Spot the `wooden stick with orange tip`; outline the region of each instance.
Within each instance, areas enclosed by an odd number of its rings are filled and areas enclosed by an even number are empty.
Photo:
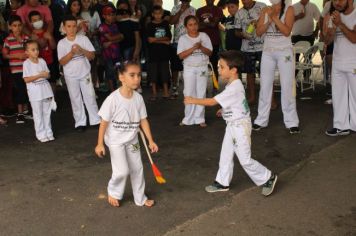
[[[209,63],[209,67],[211,68],[212,74],[212,79],[213,87],[218,90],[219,89],[219,85],[216,75],[214,71],[214,69],[211,63]]]
[[[154,175],[156,180],[159,184],[163,184],[167,182],[166,181],[163,177],[161,173],[157,167],[154,163],[151,156],[150,152],[147,145],[145,136],[141,129],[140,128],[139,132],[142,139],[142,141],[144,145],[150,162],[152,169]]]

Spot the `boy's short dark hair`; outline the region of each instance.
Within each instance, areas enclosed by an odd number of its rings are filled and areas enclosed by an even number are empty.
[[[9,26],[10,25],[13,24],[13,23],[18,21],[22,23],[21,17],[17,15],[14,15],[10,16],[10,17],[8,21]]]
[[[235,5],[239,4],[239,0],[227,0],[225,4],[237,4]]]
[[[187,26],[188,21],[192,19],[193,19],[197,22],[199,22],[198,18],[196,16],[192,15],[188,15],[188,16],[184,18],[184,26]]]
[[[28,16],[29,21],[31,21],[31,18],[34,16],[41,16],[41,18],[42,18],[41,14],[37,11],[35,10],[33,11],[31,11]]]
[[[163,9],[161,6],[157,5],[156,5],[152,7],[152,13],[155,11],[162,11]]]
[[[238,70],[243,66],[244,62],[242,53],[238,51],[234,50],[227,50],[229,51],[224,51],[219,53],[219,56],[221,60],[222,58],[226,62],[230,69],[235,68]]]
[[[37,44],[37,46],[39,46],[38,42],[35,40],[29,40],[25,42],[24,45],[25,50],[27,50],[28,45],[33,44]]]
[[[72,15],[65,15],[63,18],[62,23],[63,21],[63,25],[66,25],[64,24],[68,21],[73,21],[77,22],[77,18]]]

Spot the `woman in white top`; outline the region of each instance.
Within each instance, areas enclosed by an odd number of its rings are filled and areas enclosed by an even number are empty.
[[[270,0],[273,6],[263,9],[257,24],[256,34],[259,36],[265,34],[262,58],[261,63],[261,68],[260,91],[258,109],[258,115],[254,122],[253,129],[257,131],[268,126],[274,77],[276,66],[279,70],[281,87],[281,101],[284,120],[284,124],[291,134],[299,133],[299,121],[296,109],[295,86],[295,80],[294,71],[295,65],[291,37],[291,33],[294,22],[294,11],[292,6],[286,6],[285,0]]]
[[[86,35],[86,34],[88,31],[88,22],[82,18],[81,14],[82,8],[82,4],[81,0],[69,0],[67,4],[66,14],[69,15],[73,15],[77,20],[77,34],[80,35]],[[63,36],[64,34],[65,36],[65,31],[63,27],[63,23],[61,23],[59,30]]]
[[[184,67],[183,71],[184,85],[184,96],[187,96],[199,98],[206,98],[207,80],[209,75],[208,70],[209,57],[212,52],[212,45],[208,35],[198,31],[198,20],[195,16],[189,15],[183,21],[188,33],[181,36],[178,41],[177,53],[179,57],[183,62]],[[185,116],[180,125],[199,125],[202,127],[206,127],[205,118],[205,107],[200,105],[186,104],[185,107]]]

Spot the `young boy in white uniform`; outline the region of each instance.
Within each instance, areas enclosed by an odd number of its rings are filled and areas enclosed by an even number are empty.
[[[334,41],[334,47],[332,65],[332,99],[334,115],[333,122],[333,128],[325,132],[329,136],[337,136],[350,134],[350,130],[356,131],[356,9],[353,4],[353,0],[340,0],[331,2],[336,10],[331,15],[329,14],[325,17],[324,22],[325,42],[328,44]]]
[[[153,207],[154,201],[147,198],[144,192],[145,188],[145,183],[138,139],[138,133],[140,126],[146,135],[152,152],[157,152],[158,148],[153,140],[147,118],[146,108],[142,96],[134,90],[140,86],[141,76],[140,66],[134,62],[128,62],[120,68],[119,76],[122,86],[108,96],[102,105],[99,114],[102,118],[99,129],[98,143],[95,149],[96,154],[101,158],[105,153],[104,140],[110,151],[112,170],[112,176],[108,184],[108,202],[113,206],[118,207],[123,198],[127,177],[130,176],[135,205]]]
[[[98,107],[96,102],[95,93],[91,78],[91,68],[89,60],[93,60],[95,56],[95,50],[89,39],[85,36],[76,34],[77,30],[77,22],[76,18],[70,15],[64,17],[63,22],[63,27],[66,32],[66,37],[59,41],[57,48],[59,61],[62,66],[67,87],[71,102],[75,124],[75,128],[79,131],[84,131],[87,124],[87,118],[85,113],[84,104],[88,112],[90,125],[96,125],[100,123],[100,118],[97,113],[98,111]]]
[[[50,78],[50,73],[46,63],[43,59],[38,57],[39,53],[39,44],[35,41],[28,41],[25,45],[25,52],[28,57],[23,64],[23,77],[26,84],[27,90],[33,113],[34,124],[35,126],[36,138],[41,142],[46,142],[54,140],[53,134],[51,126],[51,112],[52,108],[54,109],[55,104],[53,96],[53,92],[50,84],[47,79]]]
[[[218,115],[223,117],[227,124],[220,156],[219,169],[214,183],[206,187],[206,192],[228,191],[233,174],[233,169],[234,165],[233,158],[235,153],[239,160],[240,164],[255,184],[259,186],[263,185],[262,194],[266,196],[271,194],[277,181],[277,175],[272,173],[264,166],[255,160],[251,158],[251,121],[249,107],[245,95],[243,84],[238,78],[239,55],[237,51],[227,51],[220,53],[219,68],[219,75],[227,84],[225,90],[213,98],[200,99],[189,97],[185,97],[184,104],[196,104],[206,106],[210,106],[221,105],[222,109],[218,111]]]
[[[177,52],[179,58],[183,60],[184,70],[183,69],[184,87],[184,96],[191,96],[201,98],[205,98],[206,94],[208,74],[208,69],[209,57],[212,52],[212,45],[209,36],[205,33],[198,31],[198,21],[195,16],[189,15],[183,21],[188,33],[183,35],[179,38]],[[206,127],[205,118],[205,108],[202,106],[190,104],[185,106],[185,116],[180,124],[181,126],[186,125],[199,125],[202,127]]]

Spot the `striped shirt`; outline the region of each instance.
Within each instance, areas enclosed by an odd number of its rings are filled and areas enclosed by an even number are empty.
[[[25,53],[24,43],[30,38],[26,35],[24,33],[21,37],[20,43],[12,33],[7,37],[5,39],[3,48],[6,49],[9,55],[21,53]],[[23,71],[23,61],[24,63],[25,59],[12,58],[14,59],[9,59],[9,63],[11,72],[13,74],[18,73],[22,73]]]

